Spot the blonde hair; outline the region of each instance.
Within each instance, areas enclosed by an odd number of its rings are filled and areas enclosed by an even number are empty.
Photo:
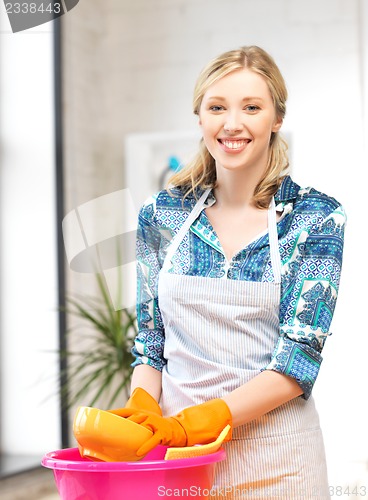
[[[237,70],[247,68],[261,75],[267,83],[274,105],[277,118],[283,120],[286,110],[287,91],[285,83],[280,71],[272,57],[264,50],[256,46],[246,46],[222,54],[210,62],[202,71],[199,76],[194,89],[193,108],[194,114],[198,115],[204,94],[211,85],[230,73]],[[267,208],[271,198],[277,190],[283,177],[286,173],[289,165],[287,151],[287,144],[277,132],[272,132],[270,140],[268,161],[264,176],[256,187],[253,199],[254,204],[259,208]],[[169,182],[171,186],[183,188],[184,192],[184,197],[193,192],[195,196],[197,188],[205,189],[209,187],[214,188],[216,184],[216,176],[215,161],[209,152],[202,137],[197,154],[181,171],[173,175]]]

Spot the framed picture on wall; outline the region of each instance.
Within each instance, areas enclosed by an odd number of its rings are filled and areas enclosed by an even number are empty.
[[[179,169],[195,155],[201,137],[199,131],[177,131],[173,132],[162,132],[131,134],[125,137],[125,156],[126,160],[125,169],[125,188],[130,190],[137,209],[137,211],[147,198],[153,194],[166,187],[168,179],[173,173]]]

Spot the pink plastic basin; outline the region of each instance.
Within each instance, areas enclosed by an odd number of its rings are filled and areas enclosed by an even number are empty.
[[[167,448],[163,446],[158,446],[147,455],[144,461],[132,462],[95,462],[81,457],[78,448],[71,448],[50,452],[43,457],[42,465],[53,470],[55,480],[58,491],[62,500],[148,500],[162,498],[211,498],[210,491],[213,484],[216,463],[225,459],[226,455],[223,449],[215,453],[198,457],[170,460],[163,460]]]

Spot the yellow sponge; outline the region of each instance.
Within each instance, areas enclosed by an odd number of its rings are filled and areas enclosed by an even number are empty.
[[[214,453],[219,450],[222,444],[231,428],[228,424],[222,431],[218,437],[214,442],[202,445],[196,445],[188,447],[176,447],[168,448],[165,455],[164,459],[167,460],[186,458],[190,458],[209,454]]]

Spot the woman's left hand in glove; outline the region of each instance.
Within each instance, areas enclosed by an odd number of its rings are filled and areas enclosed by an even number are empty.
[[[146,391],[142,387],[137,387],[132,393],[130,397],[126,403],[124,408],[110,409],[108,411],[122,417],[121,412],[127,409],[136,411],[140,411],[150,413],[154,413],[159,415],[163,415],[161,409],[159,405],[153,397]]]
[[[137,450],[137,456],[141,457],[145,455],[159,444],[182,447],[183,446],[191,446],[195,444],[204,444],[209,443],[217,439],[222,430],[228,425],[232,426],[232,416],[228,407],[224,400],[220,399],[213,399],[205,403],[187,408],[175,416],[169,417],[164,417],[151,413],[128,408],[124,408],[119,411],[119,415],[145,427],[153,432],[153,436]],[[231,431],[225,440],[227,441],[231,439]]]

